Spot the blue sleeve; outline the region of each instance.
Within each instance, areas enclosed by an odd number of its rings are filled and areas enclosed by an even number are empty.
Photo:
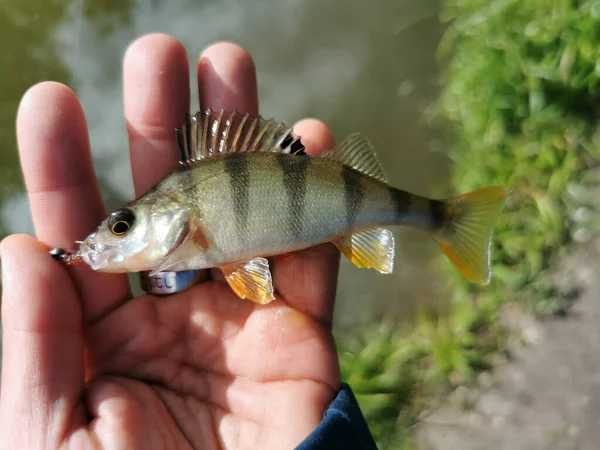
[[[298,446],[295,450],[319,450],[323,449],[334,450],[378,450],[356,399],[349,385],[342,383],[342,388],[325,412],[323,420],[311,434]]]

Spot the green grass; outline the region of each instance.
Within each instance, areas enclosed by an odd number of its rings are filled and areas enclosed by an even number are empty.
[[[390,324],[366,326],[359,336],[339,339],[343,375],[355,391],[381,449],[411,449],[411,428],[425,409],[434,406],[441,393],[458,384],[470,382],[477,373],[490,367],[490,356],[503,350],[503,331],[498,322],[498,309],[503,303],[517,301],[538,317],[567,314],[578,286],[556,286],[552,281],[552,270],[579,242],[597,234],[600,227],[592,212],[598,208],[591,188],[598,185],[598,167],[600,160],[600,45],[600,3],[596,1],[538,0],[444,0],[442,19],[450,23],[438,50],[445,67],[441,95],[425,116],[446,133],[447,151],[454,163],[452,184],[457,194],[498,183],[513,189],[495,232],[492,263],[495,277],[490,285],[482,288],[467,283],[440,257],[440,271],[448,283],[447,291],[453,302],[449,316],[434,319],[424,316],[414,327]]]

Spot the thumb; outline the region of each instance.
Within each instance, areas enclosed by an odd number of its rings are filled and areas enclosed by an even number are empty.
[[[83,420],[83,411],[78,408],[84,381],[84,362],[82,328],[82,311],[76,291],[66,269],[51,258],[45,246],[31,236],[13,234],[0,243],[0,253],[2,269],[2,322],[3,330],[0,417],[2,440],[17,442],[24,448],[45,448],[55,446],[65,435],[73,424],[74,413],[80,415],[79,420]]]

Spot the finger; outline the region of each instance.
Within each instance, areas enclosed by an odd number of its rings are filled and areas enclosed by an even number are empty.
[[[84,350],[82,328],[82,312],[76,289],[66,269],[48,258],[47,247],[31,237],[23,235],[13,235],[4,240],[0,246],[2,262],[2,324],[3,328],[0,421],[5,424],[12,423],[7,429],[23,433],[22,438],[30,434],[31,426],[36,428],[34,435],[49,437],[45,444],[54,447],[63,436],[73,422],[83,423],[83,409],[76,408],[84,382]],[[72,417],[75,410],[78,417]]]
[[[129,141],[132,172],[136,197],[145,193],[178,165],[178,154],[175,137],[175,129],[182,124],[189,109],[190,98],[189,79],[189,64],[184,46],[171,36],[160,34],[151,34],[140,38],[129,47],[124,58],[124,107]],[[196,282],[201,282],[207,278],[207,271],[198,272]]]
[[[173,434],[172,430],[176,427],[171,413],[152,387],[145,383],[135,380],[119,377],[104,377],[91,383],[86,388],[85,402],[90,413],[94,419],[89,428],[97,443],[101,443],[103,448],[189,448],[189,444],[181,433]],[[118,446],[115,442],[115,436],[119,437]]]
[[[163,177],[177,166],[178,158],[174,129],[180,126],[189,110],[190,93],[189,84],[189,67],[185,49],[181,43],[172,37],[161,34],[152,34],[143,37],[134,42],[127,51],[124,60],[124,107],[128,133],[133,177],[136,197],[146,192]]]
[[[249,54],[242,48],[234,44],[222,42],[213,45],[204,50],[199,59],[197,70],[201,109],[211,108],[218,111],[223,110],[231,112],[237,110],[241,113],[258,114],[258,98],[255,65]]]
[[[325,244],[298,252],[284,255],[275,258],[274,267],[274,284],[277,291],[291,306],[306,313],[327,326],[331,326],[339,265],[339,251],[331,244]],[[333,144],[333,136],[326,125],[315,119],[306,119],[297,123],[294,127],[294,131],[299,135],[309,154],[315,156],[321,153]]]
[[[119,439],[119,447],[126,448],[136,448],[140,446],[139,437],[140,428],[147,432],[150,431],[145,414],[151,412],[126,388],[120,384],[111,380],[101,379],[94,380],[86,386],[84,401],[87,409],[93,420],[90,426],[90,431],[102,448],[115,448],[116,444],[114,440],[117,435]]]
[[[232,43],[220,42],[210,46],[201,53],[197,66],[198,86],[200,101],[200,107],[203,111],[209,108],[218,111],[224,110],[229,112],[238,111],[242,113],[248,113],[254,116],[258,115],[258,98],[255,65],[250,55],[241,47]],[[212,280],[224,281],[224,275],[220,269],[211,269]]]
[[[317,156],[330,147],[334,142],[334,138],[330,130],[324,123],[319,120],[311,118],[307,118],[296,123],[293,128],[295,133],[299,136],[308,153],[313,156]]]
[[[76,96],[68,87],[57,83],[47,82],[32,87],[22,99],[17,116],[17,135],[22,168],[30,202],[33,221],[37,237],[50,246],[71,248],[75,240],[82,240],[97,227],[106,214],[92,165],[86,124],[82,109]],[[130,290],[125,276],[97,273],[83,265],[70,269],[82,298],[85,317],[93,317],[104,312],[112,303],[127,296]]]

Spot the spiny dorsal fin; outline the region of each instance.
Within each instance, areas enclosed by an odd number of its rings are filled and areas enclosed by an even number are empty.
[[[192,115],[187,115],[185,121],[176,131],[177,144],[180,152],[180,163],[185,164],[223,154],[238,152],[272,152],[305,155],[305,148],[300,139],[292,130],[283,123],[272,120],[265,120],[261,116],[255,117],[237,112],[215,111],[209,109]]]
[[[366,137],[359,133],[354,133],[338,143],[320,155],[320,157],[338,161],[376,179],[387,183],[387,178],[379,161],[372,145]]]

